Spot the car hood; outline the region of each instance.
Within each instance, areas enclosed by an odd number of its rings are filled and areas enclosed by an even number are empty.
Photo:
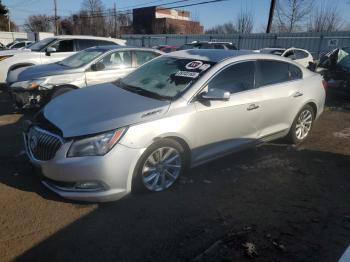
[[[7,81],[10,84],[15,82],[24,81],[41,78],[49,76],[67,74],[82,72],[85,70],[82,68],[74,68],[74,69],[67,67],[61,65],[57,63],[53,63],[51,64],[47,64],[32,66],[24,68],[20,68],[16,70],[11,71],[8,76]]]
[[[44,115],[46,119],[60,129],[64,138],[88,135],[107,131],[126,126],[159,118],[167,111],[170,105],[170,101],[164,101],[142,96],[120,88],[111,82],[107,84],[102,84],[72,91],[56,98],[49,103],[43,110]]]

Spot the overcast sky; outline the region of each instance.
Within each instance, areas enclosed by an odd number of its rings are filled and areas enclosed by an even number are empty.
[[[265,27],[268,15],[270,0],[229,0],[225,2],[214,3],[185,8],[184,9],[190,11],[193,17],[199,20],[204,27],[208,28],[212,26],[230,21],[235,21],[236,17],[242,8],[250,10],[254,13],[255,25],[254,31],[259,32]],[[19,25],[23,25],[28,15],[39,14],[53,15],[53,0],[3,0],[2,2],[10,8],[12,19]],[[163,3],[175,2],[175,0],[101,0],[107,8],[112,8],[114,3],[116,3],[118,9],[123,10],[135,5],[143,6],[154,5],[160,5]],[[67,16],[80,9],[82,0],[57,0],[58,6],[58,15],[63,16]],[[347,21],[345,22],[349,23],[350,19],[349,15],[344,15],[345,14],[349,14],[350,8],[350,4],[348,0],[332,0],[331,3],[337,3],[344,17]],[[189,0],[188,3],[202,2],[199,0]],[[181,5],[182,3],[168,5],[171,6]]]

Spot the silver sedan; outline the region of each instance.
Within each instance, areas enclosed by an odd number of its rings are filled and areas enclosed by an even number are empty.
[[[48,64],[27,67],[23,67],[10,71],[7,77],[6,81],[15,103],[20,108],[28,108],[46,104],[52,99],[64,93],[80,88],[92,85],[111,82],[130,73],[138,67],[154,58],[163,54],[163,52],[156,50],[144,48],[139,48],[124,46],[110,45],[108,46],[101,46],[88,48],[73,55],[59,62]]]
[[[112,83],[98,85],[70,92],[53,100],[38,114],[33,123],[28,124],[24,135],[27,153],[32,163],[41,168],[44,185],[63,197],[80,200],[93,201],[108,201],[118,199],[133,191],[163,191],[172,186],[186,169],[244,148],[275,139],[284,137],[293,143],[300,143],[309,135],[314,121],[324,112],[325,92],[321,76],[285,58],[242,51],[216,50],[187,50],[168,54],[150,61],[122,79]]]

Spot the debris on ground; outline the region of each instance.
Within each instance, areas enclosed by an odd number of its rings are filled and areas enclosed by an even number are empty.
[[[346,128],[338,132],[334,132],[333,135],[338,138],[346,138],[346,139],[350,138],[350,128]]]
[[[252,258],[253,257],[258,255],[258,252],[257,252],[255,244],[250,242],[247,242],[241,245],[245,248],[245,253],[247,256]]]
[[[212,182],[212,181],[205,179],[202,181],[207,184],[211,184]]]
[[[286,249],[284,245],[279,243],[275,240],[271,242],[273,243],[272,244],[278,249],[282,251],[286,251],[284,250]]]

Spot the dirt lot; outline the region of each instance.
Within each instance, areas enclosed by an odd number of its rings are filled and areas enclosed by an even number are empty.
[[[299,148],[278,143],[265,145],[223,158],[192,170],[173,188],[167,192],[156,194],[132,195],[120,201],[104,204],[85,204],[63,200],[44,188],[24,157],[21,138],[21,122],[25,117],[12,111],[6,95],[0,90],[0,261],[109,261],[336,261],[350,243],[350,112],[342,102],[331,106],[315,125],[311,137]],[[246,252],[251,242],[258,252],[250,259]]]

